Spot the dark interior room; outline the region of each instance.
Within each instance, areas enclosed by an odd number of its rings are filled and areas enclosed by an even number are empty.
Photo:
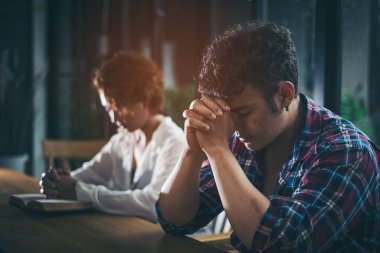
[[[161,117],[170,117],[175,124],[170,125],[186,136],[187,143],[174,148],[166,156],[185,160],[190,144],[190,129],[200,151],[199,168],[208,167],[213,180],[201,186],[217,185],[217,190],[207,193],[208,205],[195,198],[193,202],[213,213],[222,212],[212,223],[224,237],[218,243],[229,244],[230,238],[240,252],[277,252],[252,250],[261,242],[252,241],[252,234],[244,241],[245,229],[239,230],[234,214],[227,195],[234,190],[224,191],[222,180],[218,181],[217,164],[201,144],[202,130],[196,129],[196,121],[212,122],[198,111],[195,105],[207,105],[204,94],[197,88],[207,68],[200,64],[206,62],[207,46],[221,34],[235,25],[256,21],[271,22],[288,28],[295,47],[298,91],[328,110],[328,116],[337,114],[361,131],[356,131],[371,147],[380,146],[380,0],[125,0],[0,0],[0,151],[0,253],[17,252],[113,252],[117,249],[129,252],[239,252],[233,248],[222,251],[214,247],[206,248],[203,239],[196,240],[164,234],[159,225],[144,220],[159,222],[166,232],[184,234],[188,230],[165,224],[165,219],[175,217],[167,206],[186,212],[186,202],[180,207],[167,200],[166,196],[176,196],[171,190],[176,181],[162,181],[145,201],[151,200],[150,210],[141,209],[139,213],[122,213],[115,204],[113,210],[104,208],[97,202],[101,197],[88,197],[87,206],[73,215],[39,215],[33,211],[24,213],[8,203],[10,194],[31,192],[45,194],[48,199],[64,198],[54,191],[57,178],[82,172],[79,168],[104,159],[95,155],[106,151],[107,146],[125,125],[113,117],[131,113],[128,109],[138,104],[146,111],[147,103],[139,101],[123,106],[107,94],[101,74],[105,63],[120,52],[135,52],[147,62],[156,64],[158,72],[162,73],[162,89],[164,100]],[[140,177],[137,146],[143,142],[148,148],[155,134],[145,132],[144,138],[136,137],[129,163],[128,180],[125,171],[107,175],[116,181],[96,179],[115,190],[123,179],[127,180],[120,191],[128,192],[130,184],[141,192],[150,191],[139,187],[136,177]],[[244,143],[246,148],[261,159],[261,150],[249,147],[235,127],[232,137],[223,143],[232,149],[233,137]],[[343,217],[343,212],[336,211],[332,217],[320,215],[319,220],[328,220],[326,227]],[[352,149],[362,145],[329,133],[332,141],[347,141]],[[308,172],[306,162],[288,158],[290,164]],[[78,199],[80,175],[72,185],[75,189],[67,199]],[[305,176],[298,180],[291,178],[290,189],[297,184],[313,182]],[[263,217],[274,222],[281,211],[269,208],[273,217],[268,213]],[[312,242],[308,250],[296,252],[340,252],[321,247],[317,251],[310,250],[315,246]],[[362,196],[353,194],[345,199],[344,204],[362,200]],[[268,199],[263,199],[260,206],[289,201]],[[322,193],[340,195],[343,186],[335,191],[323,187]],[[13,195],[13,204],[24,209],[29,208]],[[328,241],[329,234],[321,233],[311,239]],[[283,230],[272,246],[287,240]],[[338,201],[326,201],[327,205],[311,210],[316,212],[329,205],[339,205]],[[304,207],[304,202],[298,200],[293,203],[297,212]],[[375,224],[379,236],[379,214],[376,219],[365,224]],[[337,147],[333,145],[310,154],[330,151]],[[43,238],[58,242],[62,238],[61,244],[44,244]],[[231,97],[221,96],[212,101],[230,101]],[[231,159],[244,169],[244,159]],[[280,108],[283,116],[289,111],[289,105]],[[380,245],[378,241],[364,238],[375,247]],[[376,197],[370,197],[379,205],[379,185]],[[335,228],[336,233],[349,230],[344,227]],[[348,133],[343,124],[337,127],[343,133]],[[101,211],[86,213],[89,206]],[[272,183],[278,187],[283,181],[274,179]],[[292,193],[292,197],[303,191],[300,187]],[[215,82],[221,84],[214,67]],[[182,162],[170,165],[181,169]],[[252,182],[257,179],[244,171]],[[224,198],[212,198],[217,192]],[[268,126],[269,131],[276,131],[275,126]],[[43,248],[28,249],[33,244]],[[320,162],[319,158],[309,164],[314,165]],[[63,233],[58,230],[52,226],[61,226]],[[298,217],[314,217],[309,213]],[[262,149],[269,154],[269,145]],[[156,175],[150,172],[148,181]],[[302,234],[297,229],[291,235]],[[361,177],[358,184],[369,178]],[[210,203],[220,205],[212,209]],[[371,159],[376,161],[376,155],[371,154]],[[316,182],[326,175],[314,178]],[[90,186],[81,186],[86,192]],[[307,139],[300,144],[309,145]],[[367,208],[365,204],[354,208]],[[379,181],[379,173],[377,168],[377,185]],[[277,172],[276,176],[288,176]],[[125,220],[120,214],[128,214]],[[250,251],[243,247],[253,246]],[[158,150],[163,145],[156,143]],[[278,161],[272,158],[267,163]],[[351,252],[373,252],[364,250]],[[347,183],[347,189],[354,184]],[[126,166],[122,160],[120,167]],[[300,151],[295,148],[290,152]]]

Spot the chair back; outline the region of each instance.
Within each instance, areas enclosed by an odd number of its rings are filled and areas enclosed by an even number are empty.
[[[60,160],[64,168],[71,169],[70,162],[71,159],[78,160],[90,159],[91,158],[100,151],[101,148],[105,145],[107,141],[102,139],[90,140],[57,140],[45,139],[42,144],[43,146],[43,154],[48,160],[49,167],[55,167],[55,160]]]

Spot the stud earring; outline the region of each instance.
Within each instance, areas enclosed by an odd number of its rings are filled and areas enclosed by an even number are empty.
[[[285,106],[285,111],[288,112],[289,111],[289,107],[287,106]]]

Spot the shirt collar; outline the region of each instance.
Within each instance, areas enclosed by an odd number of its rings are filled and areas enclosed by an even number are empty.
[[[321,110],[328,110],[316,104],[312,99],[301,93],[299,93],[301,103],[306,107],[306,115],[304,118],[305,120],[301,131],[296,141],[292,152],[293,156],[296,160],[303,160],[305,156],[310,155],[310,152],[316,152],[316,149],[311,150],[309,149],[317,143],[321,133],[322,128],[321,123],[322,122],[321,117]]]

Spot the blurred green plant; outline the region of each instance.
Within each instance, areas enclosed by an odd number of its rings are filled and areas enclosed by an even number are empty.
[[[176,86],[165,88],[165,101],[164,114],[170,116],[176,124],[182,128],[184,127],[184,119],[182,115],[183,111],[189,107],[191,101],[195,99],[196,95],[195,87],[192,85],[185,86]]]
[[[353,123],[370,138],[373,139],[375,136],[374,128],[370,116],[369,111],[366,106],[363,98],[356,97],[356,96],[351,94],[344,90],[342,94],[341,109],[341,116],[344,118],[349,120]]]

